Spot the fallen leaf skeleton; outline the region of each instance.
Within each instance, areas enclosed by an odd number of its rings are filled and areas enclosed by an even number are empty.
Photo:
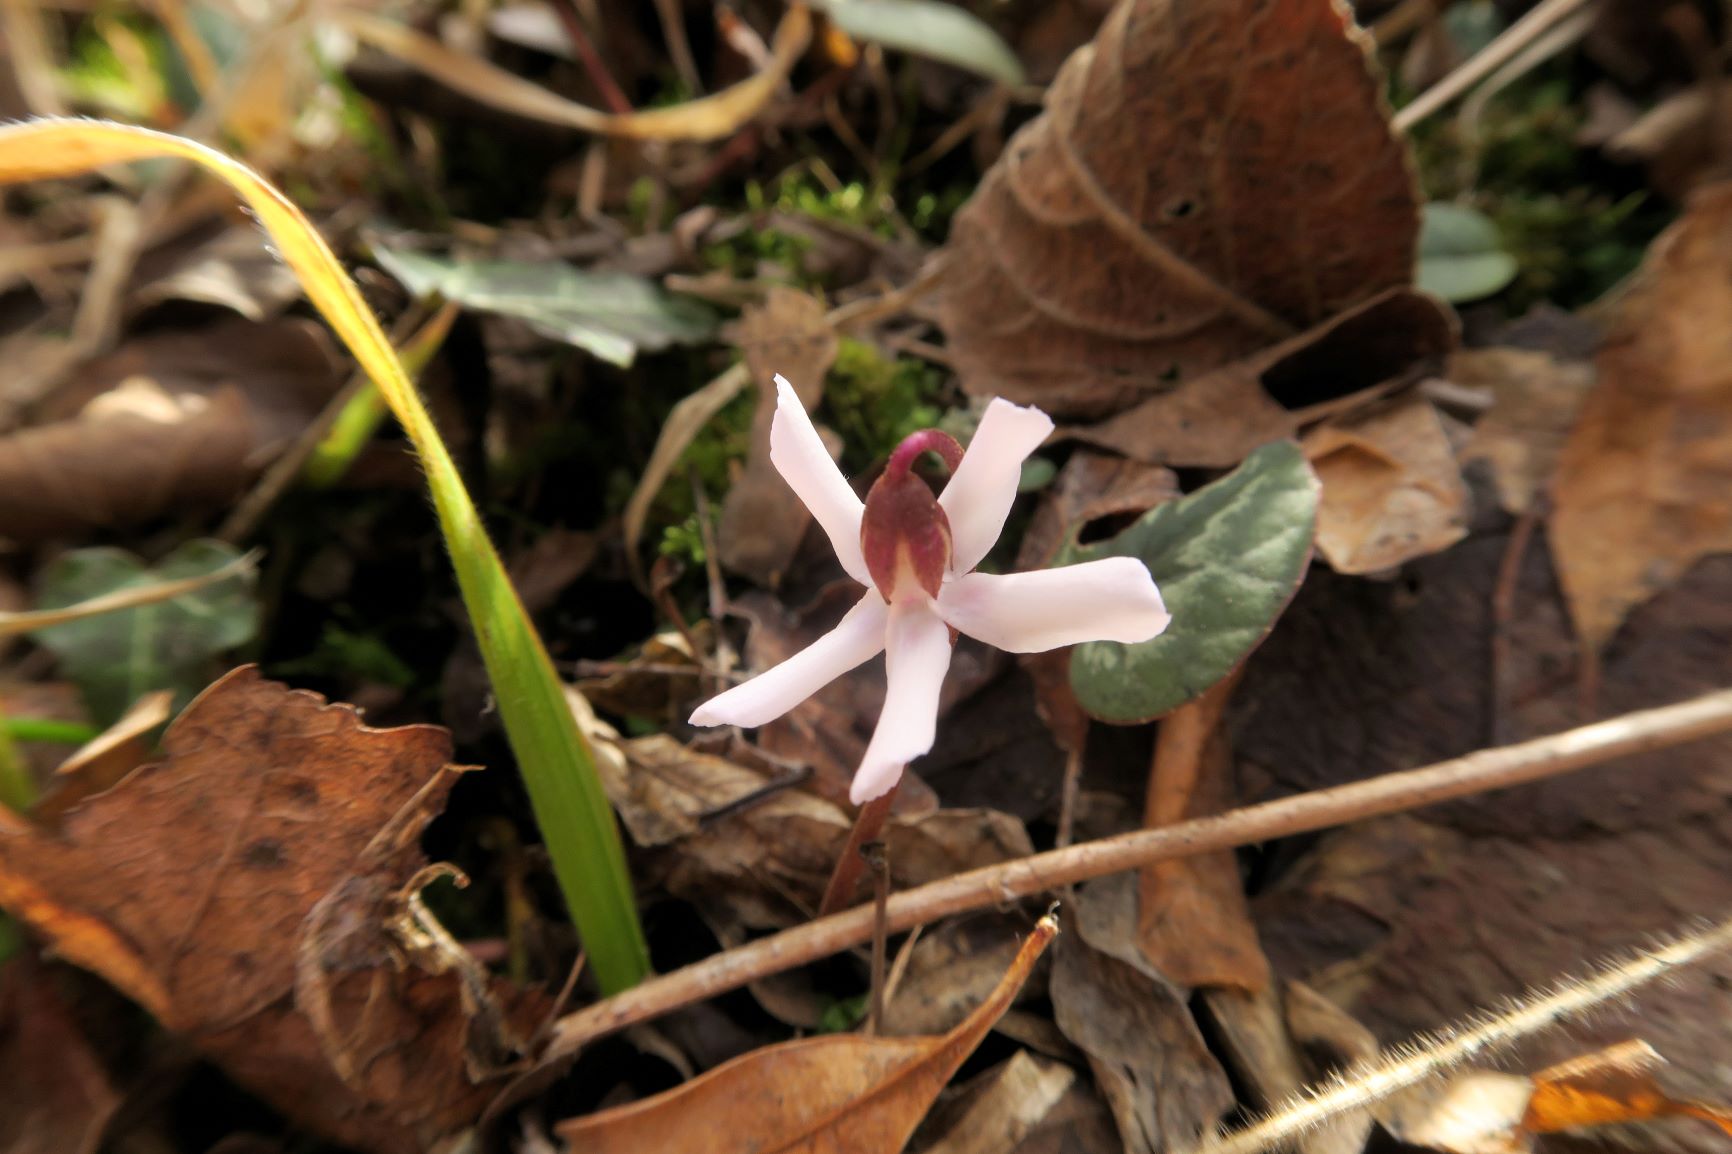
[[[832,460],[790,384],[777,375],[778,404],[770,435],[771,461],[827,534],[844,569],[868,591],[832,631],[773,668],[703,704],[690,718],[694,725],[761,726],[783,715],[821,687],[884,650],[888,685],[882,713],[851,785],[851,801],[860,805],[882,796],[896,785],[906,764],[932,749],[941,687],[957,631],[1011,652],[1038,652],[1095,639],[1137,643],[1160,634],[1171,620],[1146,565],[1134,558],[1114,557],[1049,570],[1003,575],[973,571],[994,544],[1013,505],[1023,461],[1055,427],[1045,412],[994,398],[988,406],[966,452],[954,438],[933,428],[913,433],[897,447],[863,504]],[[930,450],[950,469],[950,479],[939,497],[911,470],[916,459]]]

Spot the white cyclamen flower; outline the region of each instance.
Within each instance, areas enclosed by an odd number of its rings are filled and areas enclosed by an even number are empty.
[[[1171,619],[1145,564],[1133,558],[1114,557],[1053,569],[1004,576],[973,572],[997,539],[1015,499],[1023,461],[1052,433],[1053,421],[1039,409],[991,400],[966,453],[952,437],[934,429],[914,433],[897,448],[863,504],[830,457],[791,385],[778,375],[778,405],[770,436],[772,462],[828,536],[844,569],[868,590],[832,631],[768,671],[713,698],[693,712],[692,724],[758,727],[782,715],[834,679],[885,650],[888,685],[882,713],[852,784],[851,799],[857,805],[879,797],[895,786],[906,764],[932,749],[941,687],[950,662],[954,630],[1011,652],[1038,652],[1095,639],[1137,643],[1161,634]],[[927,450],[939,454],[952,472],[938,498],[910,467]]]

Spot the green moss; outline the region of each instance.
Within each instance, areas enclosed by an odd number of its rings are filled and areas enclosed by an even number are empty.
[[[1588,168],[1592,158],[1574,142],[1584,115],[1562,65],[1551,65],[1492,98],[1471,137],[1464,134],[1458,117],[1444,113],[1416,127],[1412,139],[1427,199],[1464,201],[1491,217],[1518,267],[1517,277],[1501,299],[1513,314],[1546,300],[1570,309],[1594,301],[1636,268],[1648,244],[1670,219],[1670,210],[1649,195],[1607,189]]]
[[[860,472],[884,457],[909,433],[938,424],[944,410],[936,403],[944,375],[926,362],[912,358],[887,359],[865,342],[845,337],[841,339],[837,359],[827,379],[823,410],[829,423],[844,438],[843,465],[848,473]]]

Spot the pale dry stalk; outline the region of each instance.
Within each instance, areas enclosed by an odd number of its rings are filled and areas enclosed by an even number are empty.
[[[996,906],[1100,876],[1135,869],[1157,861],[1218,851],[1420,807],[1472,794],[1520,785],[1626,756],[1669,747],[1732,730],[1732,688],[1676,704],[1638,711],[1547,737],[1478,752],[1411,771],[1394,773],[1172,825],[1093,841],[963,873],[895,895],[887,901],[883,921],[887,932],[895,933],[959,913]],[[562,1018],[542,1059],[549,1062],[574,1054],[592,1039],[867,942],[874,932],[876,910],[867,905],[801,925],[695,963]]]

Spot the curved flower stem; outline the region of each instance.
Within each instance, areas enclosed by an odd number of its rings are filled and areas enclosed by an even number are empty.
[[[1415,770],[1395,773],[1234,810],[1228,813],[1093,841],[971,871],[892,895],[885,908],[886,931],[893,933],[973,909],[991,907],[1103,875],[1135,869],[1152,862],[1221,850],[1408,810],[1472,794],[1524,784],[1625,756],[1658,750],[1732,730],[1732,689],[1723,689],[1689,701],[1628,714],[1550,736],[1478,752]],[[573,1055],[594,1039],[759,979],[798,967],[868,941],[874,932],[875,910],[864,906],[819,919],[708,958],[565,1016],[557,1025],[542,1063]]]
[[[818,912],[820,918],[837,913],[851,905],[858,890],[860,880],[867,864],[864,852],[869,845],[878,841],[890,814],[898,787],[893,786],[888,792],[862,806],[829,881]]]

